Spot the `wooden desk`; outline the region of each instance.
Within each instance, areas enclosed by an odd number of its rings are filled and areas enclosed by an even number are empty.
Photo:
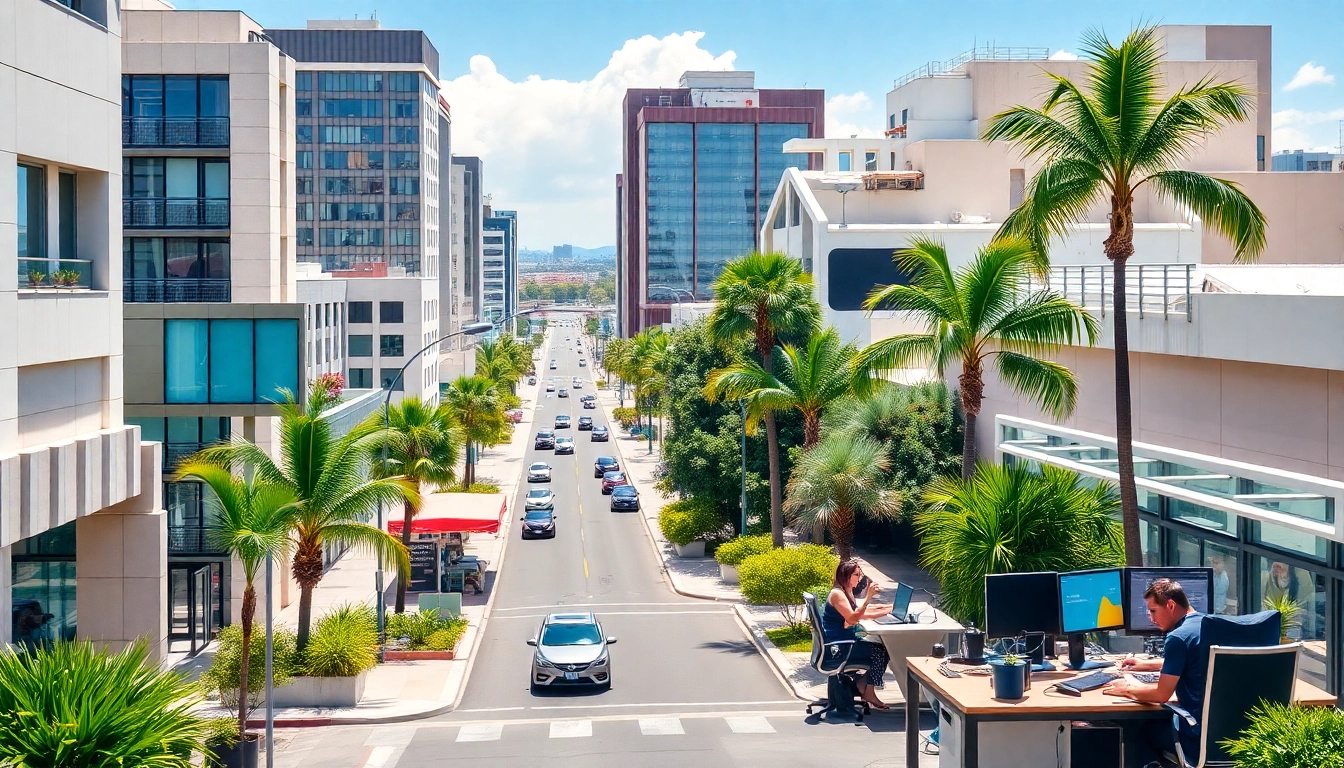
[[[919,615],[923,620],[907,624],[883,624],[873,620],[861,621],[862,628],[872,637],[881,640],[889,654],[889,668],[895,676],[903,697],[907,703],[913,702],[912,706],[918,706],[918,688],[913,699],[907,686],[906,657],[919,657],[930,653],[934,643],[945,642],[948,633],[960,633],[965,627],[944,613],[931,608],[927,603],[910,603],[909,613]]]
[[[945,677],[938,670],[941,659],[929,657],[912,657],[907,660],[907,691],[923,688],[925,693],[962,717],[964,723],[963,764],[966,768],[977,768],[979,760],[977,725],[984,721],[1123,720],[1170,718],[1170,712],[1158,705],[1135,702],[1102,693],[1100,688],[1083,692],[1079,698],[1047,689],[1053,684],[1087,673],[1070,670],[1032,673],[1031,687],[1024,698],[1016,701],[994,700],[989,675],[966,675],[956,678]],[[1302,680],[1297,680],[1294,692],[1295,703],[1303,705],[1335,706],[1336,697]],[[918,766],[919,748],[918,706],[906,706],[906,747],[907,765]]]

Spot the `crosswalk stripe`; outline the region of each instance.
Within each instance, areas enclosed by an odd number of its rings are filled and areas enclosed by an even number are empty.
[[[390,746],[380,746],[374,748],[365,763],[363,768],[389,768],[395,764],[394,755],[398,751],[398,747]]]
[[[410,744],[419,729],[414,726],[387,726],[373,729],[363,746],[376,747],[389,747],[406,746]]]
[[[549,738],[580,738],[592,736],[592,720],[571,720],[569,721],[555,721],[550,724]]]
[[[684,735],[684,730],[679,718],[671,717],[662,717],[658,718],[642,718],[638,720],[642,735],[648,736],[655,735]]]
[[[740,734],[767,734],[776,732],[765,717],[761,716],[724,717],[732,732]]]
[[[462,726],[456,739],[457,742],[474,742],[499,740],[503,729],[503,723],[490,723],[488,724],[474,724]]]

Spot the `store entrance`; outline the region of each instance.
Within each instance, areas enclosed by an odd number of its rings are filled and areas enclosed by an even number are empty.
[[[221,617],[220,567],[218,563],[195,563],[169,566],[169,614],[170,618],[169,653],[198,654],[218,633]]]

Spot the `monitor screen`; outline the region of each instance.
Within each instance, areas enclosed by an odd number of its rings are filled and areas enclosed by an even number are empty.
[[[913,595],[913,587],[897,582],[895,590],[892,607],[892,614],[903,621],[908,614],[910,605]]]
[[[1133,567],[1125,569],[1128,590],[1127,603],[1126,631],[1138,633],[1157,633],[1162,631],[1150,619],[1143,594],[1152,582],[1160,578],[1173,579],[1181,584],[1193,609],[1202,614],[1210,613],[1213,575],[1211,568],[1149,567],[1140,568]]]
[[[1028,632],[1060,633],[1059,625],[1060,613],[1058,574],[1051,572],[996,574],[985,576],[986,634],[990,637],[1016,637]]]
[[[1122,571],[1118,568],[1110,569],[1064,573],[1059,574],[1059,588],[1061,611],[1061,628],[1064,634],[1073,634],[1121,628],[1125,626]]]

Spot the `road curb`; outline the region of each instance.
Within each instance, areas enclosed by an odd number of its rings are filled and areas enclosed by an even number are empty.
[[[789,677],[793,667],[782,653],[769,639],[764,631],[741,603],[733,604],[733,614],[744,632],[751,638],[757,649],[767,660],[771,669],[784,687],[790,691],[794,697],[803,702],[813,702],[813,696],[807,693]]]

